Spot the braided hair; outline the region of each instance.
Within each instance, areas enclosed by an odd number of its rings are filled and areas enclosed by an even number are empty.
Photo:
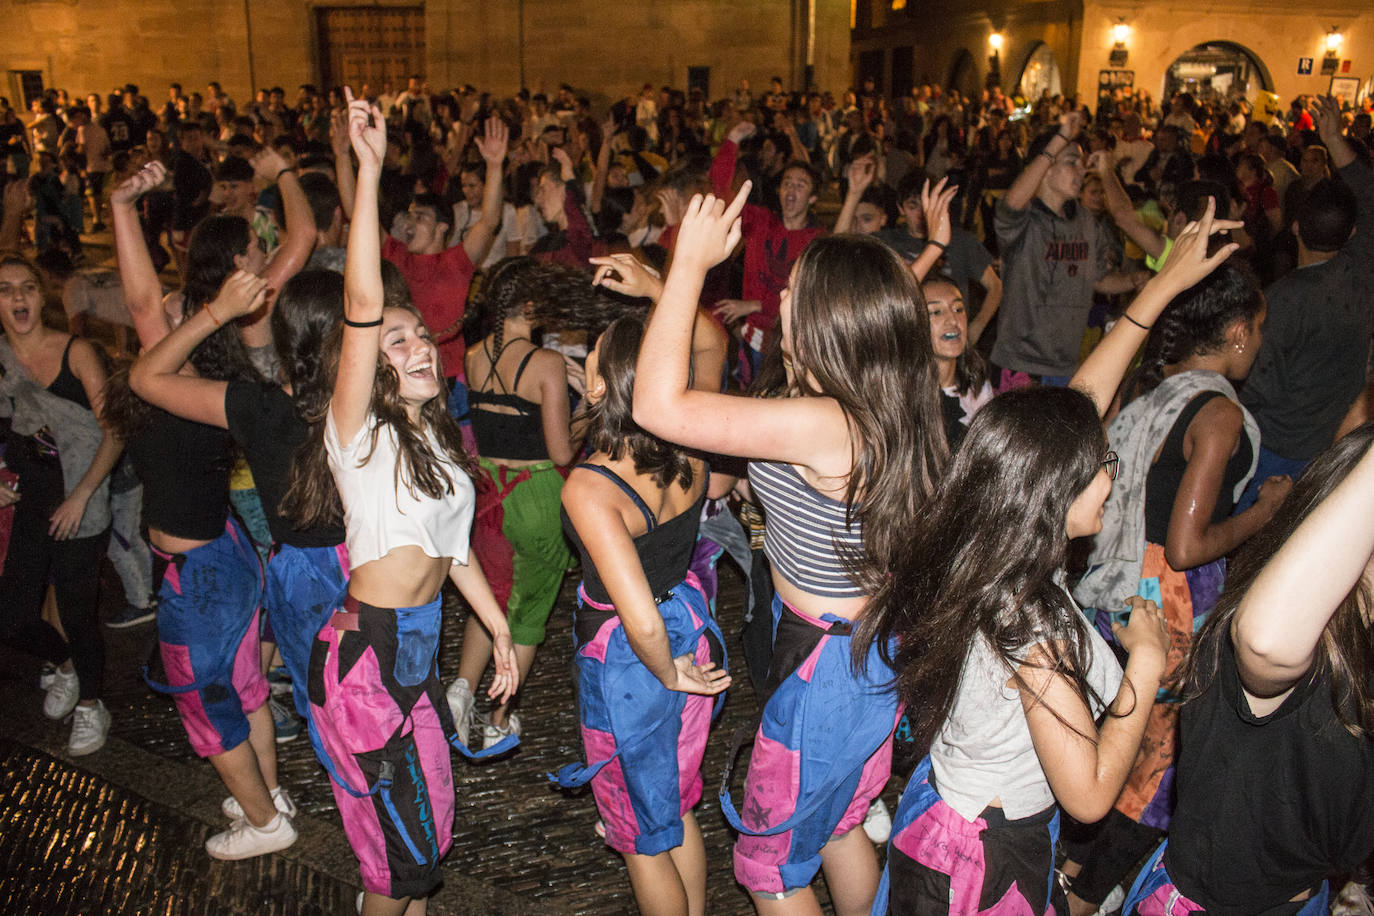
[[[1216,352],[1225,346],[1227,330],[1237,321],[1251,322],[1264,309],[1265,301],[1256,278],[1243,260],[1232,257],[1205,279],[1177,296],[1157,318],[1147,340],[1141,365],[1127,384],[1124,403],[1151,391],[1163,381],[1165,367],[1179,363],[1193,355]]]

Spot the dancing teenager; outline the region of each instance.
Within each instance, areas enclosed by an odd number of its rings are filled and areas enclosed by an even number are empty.
[[[1131,654],[1124,675],[1103,639],[1089,628],[1065,588],[1064,571],[1070,539],[1097,533],[1119,459],[1109,449],[1100,421],[1146,331],[1172,297],[1202,279],[1235,249],[1230,244],[1209,259],[1205,251],[1213,225],[1210,206],[1204,219],[1183,232],[1170,260],[1075,375],[1071,387],[1008,392],[981,408],[925,512],[915,518],[901,554],[860,627],[859,648],[896,646],[896,691],[909,705],[915,743],[931,747],[909,782],[895,817],[885,884],[873,912],[969,914],[995,907],[1031,912],[1065,911],[1067,904],[1052,877],[1060,807],[1081,821],[1096,822],[1112,807],[1131,767],[1164,669],[1169,639],[1158,605],[1135,597],[1129,624],[1114,631]],[[1108,715],[1099,730],[1094,721],[1106,707]]]
[[[384,307],[377,197],[387,133],[381,110],[349,95],[349,136],[359,162],[353,229],[349,239],[345,277],[345,314],[333,390],[322,429],[324,453],[315,452],[295,484],[326,503],[333,495],[322,479],[325,457],[340,501],[351,568],[347,597],[320,631],[313,646],[309,676],[313,719],[321,748],[332,762],[332,786],[349,839],[362,867],[364,916],[425,913],[427,896],[440,882],[439,864],[451,844],[454,804],[449,743],[454,728],[437,671],[442,582],[447,576],[494,636],[496,673],[489,694],[504,701],[516,690],[518,675],[508,627],[468,543],[473,516],[475,463],[463,450],[457,423],[446,413],[442,369],[432,336],[413,308]]]
[[[916,279],[896,255],[876,240],[850,236],[815,239],[800,257],[780,298],[779,314],[789,396],[770,399],[737,398],[690,387],[691,326],[705,272],[728,255],[740,239],[739,217],[749,190],[747,184],[729,206],[712,196],[693,199],[680,226],[674,261],[641,348],[635,392],[635,421],[655,435],[691,448],[751,458],[749,480],[766,513],[766,551],[773,569],[774,648],[740,816],[725,797],[722,806],[741,833],[734,850],[735,873],[761,913],[820,913],[810,882],[822,866],[839,914],[867,913],[879,880],[877,857],[859,824],[888,777],[898,708],[895,697],[883,688],[886,667],[875,661],[863,677],[850,666],[851,630],[889,569],[899,541],[937,476],[946,454],[928,320]]]

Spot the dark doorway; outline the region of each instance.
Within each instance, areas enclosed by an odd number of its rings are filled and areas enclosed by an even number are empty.
[[[909,95],[914,84],[914,50],[912,46],[893,48],[892,57],[892,97],[899,98]]]
[[[425,73],[425,39],[424,10],[422,6],[389,7],[316,7],[321,83],[326,86],[350,85],[357,92],[366,84],[375,93],[380,93],[388,82],[396,92],[403,90],[410,76]]]

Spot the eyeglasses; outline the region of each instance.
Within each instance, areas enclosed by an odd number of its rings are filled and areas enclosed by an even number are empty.
[[[1115,480],[1118,475],[1120,460],[1118,454],[1114,451],[1108,451],[1105,458],[1102,460],[1101,465],[1106,471],[1110,480]]]

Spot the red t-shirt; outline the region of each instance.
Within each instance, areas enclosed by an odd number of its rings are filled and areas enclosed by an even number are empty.
[[[795,230],[788,230],[780,217],[768,208],[748,203],[741,214],[743,239],[745,247],[741,296],[745,300],[758,300],[761,304],[761,311],[746,316],[744,336],[749,346],[762,351],[764,339],[777,322],[781,292],[787,286],[792,265],[811,241],[826,232],[820,225],[811,225]],[[739,148],[732,140],[723,143],[712,164],[710,175],[714,193],[727,202],[733,198],[732,182]]]
[[[382,248],[383,257],[395,264],[406,280],[414,304],[437,343],[445,377],[463,379],[465,344],[461,331],[461,321],[464,314],[471,280],[475,269],[461,244],[432,255],[414,254],[408,251],[406,245],[389,235]]]

